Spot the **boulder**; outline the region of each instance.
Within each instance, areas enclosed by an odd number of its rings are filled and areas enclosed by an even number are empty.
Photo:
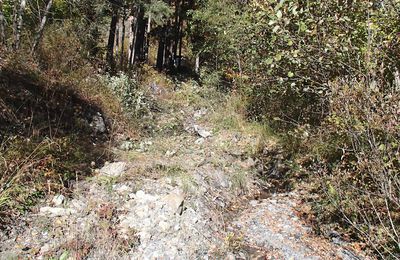
[[[100,170],[100,175],[103,175],[113,177],[117,177],[121,175],[126,171],[127,167],[127,163],[123,162],[113,162],[115,163],[110,163],[106,165],[101,169]]]

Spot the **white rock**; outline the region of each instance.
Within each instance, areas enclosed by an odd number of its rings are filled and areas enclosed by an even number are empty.
[[[100,174],[112,177],[117,177],[121,175],[126,171],[127,167],[127,163],[123,162],[116,162],[114,163],[110,163],[106,165],[101,169],[100,170]]]
[[[63,203],[65,199],[66,198],[62,195],[61,194],[54,196],[52,200],[53,205],[57,207],[63,204]]]
[[[204,138],[208,138],[208,137],[212,136],[212,133],[208,131],[207,131],[203,128],[197,125],[194,125],[193,127],[196,133],[202,137]]]
[[[170,227],[171,227],[169,223],[165,221],[160,221],[159,225],[160,229],[164,232],[170,229]]]
[[[126,194],[130,192],[131,190],[131,188],[129,186],[125,185],[114,185],[113,188],[118,194]]]
[[[135,194],[137,199],[141,199],[145,197],[145,195],[146,195],[144,191],[140,190],[135,193],[137,194]]]
[[[40,209],[40,213],[44,214],[48,214],[53,217],[62,216],[71,215],[76,213],[76,210],[67,208],[59,208],[47,207],[43,207],[41,208]]]
[[[173,191],[175,192],[172,192],[163,198],[163,201],[166,205],[169,210],[174,213],[177,213],[179,208],[182,206],[185,198],[182,192],[178,191]]]
[[[199,145],[204,143],[205,139],[201,137],[202,138],[197,139],[195,142],[195,144]]]
[[[250,204],[252,207],[256,207],[258,205],[258,201],[254,200],[252,200],[251,199]]]
[[[177,152],[176,150],[171,150],[173,151],[168,150],[165,155],[165,156],[169,157],[173,157]]]
[[[101,114],[99,113],[96,114],[98,115],[94,115],[92,119],[92,121],[90,125],[96,133],[102,133],[106,132],[106,126],[103,118]]]

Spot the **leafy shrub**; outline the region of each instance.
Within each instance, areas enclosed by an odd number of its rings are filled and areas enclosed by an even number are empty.
[[[327,98],[331,90],[328,82],[340,77],[356,77],[373,72],[373,77],[390,79],[398,69],[397,58],[398,40],[396,35],[400,26],[397,17],[400,6],[397,2],[382,1],[378,4],[373,1],[302,1],[298,0],[278,1],[251,1],[247,4],[232,1],[208,1],[193,14],[192,31],[195,40],[199,42],[195,47],[206,64],[216,70],[233,71],[241,74],[246,84],[242,84],[250,97],[249,115],[259,119],[276,117],[282,119],[274,123],[280,129],[307,123],[313,125],[318,125],[328,113],[329,102]]]
[[[383,89],[376,88],[376,84],[368,84],[364,82],[337,82],[332,85],[332,100],[330,106],[331,113],[323,123],[319,134],[320,138],[319,147],[323,146],[328,148],[319,153],[319,160],[328,166],[323,175],[324,199],[318,203],[325,206],[318,214],[321,221],[330,221],[340,219],[359,239],[364,240],[374,247],[381,256],[389,256],[395,258],[400,256],[400,196],[400,92],[389,88]]]
[[[123,106],[124,110],[130,117],[134,119],[138,119],[151,114],[152,107],[152,103],[148,96],[139,87],[139,85],[135,78],[136,77],[130,77],[126,74],[121,71],[118,75],[114,76],[105,76],[105,80],[106,84],[113,92],[118,98]]]

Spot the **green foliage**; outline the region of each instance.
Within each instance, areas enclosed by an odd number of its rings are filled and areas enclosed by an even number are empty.
[[[132,119],[138,119],[147,116],[151,115],[152,103],[148,96],[143,91],[139,89],[137,81],[133,78],[121,72],[115,76],[106,76],[104,77],[106,84],[113,92],[119,100],[123,106],[124,112],[128,114]]]
[[[387,77],[395,71],[389,67],[398,59],[387,48],[398,41],[395,36],[400,27],[396,15],[399,9],[399,4],[382,3],[381,7],[369,1],[343,3],[332,1],[306,1],[291,0],[287,1],[252,1],[247,5],[239,4],[235,1],[206,1],[202,7],[194,12],[192,26],[193,40],[198,41],[194,46],[209,66],[224,72],[231,70],[237,73],[242,73],[253,101],[248,112],[254,117],[261,118],[265,115],[282,119],[277,126],[291,126],[283,122],[318,124],[326,114],[326,97],[330,91],[328,82],[338,77],[343,77],[347,75],[360,76],[370,73],[371,68],[382,67],[382,71],[375,70],[375,77]]]
[[[170,18],[171,18],[174,12],[171,6],[164,2],[165,1],[157,0],[153,0],[151,1],[145,5],[146,13],[145,12],[145,17],[149,17],[149,14],[152,20],[157,26],[161,26],[165,24],[168,20]]]
[[[318,203],[325,204],[330,210],[322,209],[319,213],[319,221],[329,221],[336,217],[344,218],[350,230],[360,238],[369,241],[381,256],[398,257],[400,252],[398,235],[400,224],[399,182],[400,170],[400,140],[398,118],[400,99],[399,91],[388,94],[364,83],[351,82],[351,84],[341,83],[333,83],[332,90],[331,115],[325,119],[320,131],[320,139],[312,145],[330,147],[323,152],[319,154],[319,160],[329,167],[329,171],[324,173],[322,186],[326,192],[323,197]]]

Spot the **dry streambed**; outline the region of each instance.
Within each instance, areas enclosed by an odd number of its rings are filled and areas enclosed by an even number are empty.
[[[91,179],[77,183],[74,192],[70,197],[56,196],[45,201],[8,232],[1,235],[0,259],[30,258],[35,259],[82,259],[360,259],[342,242],[334,244],[323,238],[315,236],[310,228],[299,218],[296,210],[303,203],[297,193],[277,194],[256,200],[259,188],[255,173],[256,162],[249,156],[249,149],[257,144],[257,136],[239,131],[221,129],[214,131],[217,127],[209,120],[202,120],[211,113],[206,109],[196,109],[186,106],[159,114],[159,127],[165,126],[167,121],[183,118],[182,125],[184,130],[174,134],[159,134],[137,143],[123,142],[120,147],[121,161],[107,164]]]

